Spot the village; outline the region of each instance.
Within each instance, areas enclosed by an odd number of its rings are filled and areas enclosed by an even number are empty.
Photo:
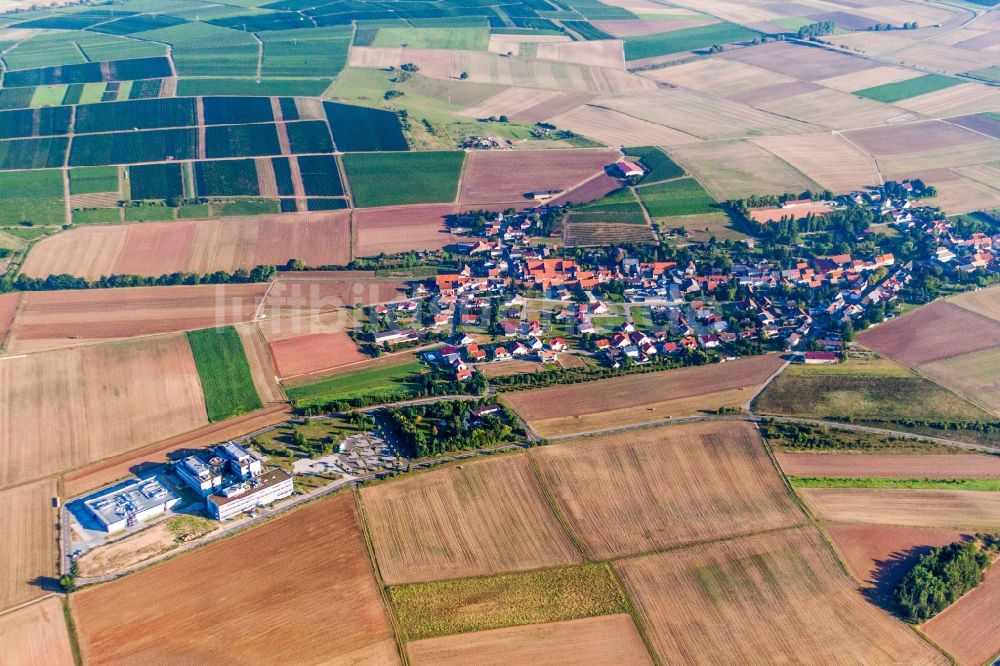
[[[754,239],[735,244],[731,262],[693,257],[687,261],[644,261],[641,249],[625,248],[609,261],[604,253],[562,255],[550,245],[538,242],[554,212],[544,207],[519,213],[475,211],[456,217],[452,230],[470,238],[457,249],[466,260],[459,271],[412,284],[411,299],[372,306],[366,311],[366,333],[359,336],[381,351],[399,350],[431,340],[444,340],[449,344],[424,356],[430,363],[451,373],[453,380],[466,381],[487,364],[528,359],[549,368],[578,367],[583,361],[614,368],[666,359],[703,363],[770,351],[791,352],[796,360],[811,363],[836,363],[853,333],[892,316],[899,294],[912,282],[916,260],[900,262],[891,251],[879,252],[869,228],[858,235],[869,256],[861,258],[850,253],[814,256],[807,241],[797,245],[802,256],[781,262],[754,253]],[[892,184],[839,198],[783,199],[777,206],[748,209],[747,217],[765,226],[798,223],[804,227],[820,218],[852,207],[877,220],[883,229],[917,231],[933,243],[933,258],[922,263],[955,275],[999,268],[992,248],[1000,246],[1000,236],[977,231],[964,236],[953,222],[920,205],[918,197],[934,191],[919,181]],[[623,177],[642,171],[636,164],[621,162],[612,167]]]

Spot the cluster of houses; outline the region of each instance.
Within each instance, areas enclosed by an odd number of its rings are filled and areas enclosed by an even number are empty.
[[[945,266],[951,267],[959,271],[971,273],[979,269],[995,270],[1000,269],[998,262],[1000,255],[1000,235],[991,236],[981,232],[972,233],[969,238],[963,239],[953,235],[951,225],[946,222],[942,221],[933,223],[937,244],[935,250],[935,261]]]

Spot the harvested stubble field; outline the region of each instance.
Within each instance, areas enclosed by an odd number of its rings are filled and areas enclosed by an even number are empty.
[[[21,294],[16,293],[0,294],[0,347],[6,341],[14,322],[15,317],[21,300]]]
[[[853,477],[921,479],[1000,479],[1000,456],[968,454],[944,455],[887,455],[800,453],[777,452],[775,456],[783,471],[789,476],[808,477]]]
[[[474,152],[470,154],[464,171],[458,196],[463,205],[496,203],[525,199],[525,193],[542,190],[567,190],[602,172],[604,168],[618,160],[621,155],[617,150],[557,150],[498,152]]]
[[[0,484],[16,483],[91,462],[143,446],[164,437],[194,429],[206,423],[205,405],[191,350],[183,334],[80,347],[0,359],[0,443],[6,463],[0,471]]]
[[[735,407],[745,404],[758,386],[769,378],[784,363],[780,357],[772,354],[747,358],[728,363],[626,376],[574,385],[559,385],[546,388],[504,394],[503,398],[538,434],[548,437],[569,435],[616,426],[641,424],[718,408],[722,406]]]
[[[57,557],[56,545],[57,539],[56,526],[57,516],[51,502],[58,494],[55,480],[45,480],[0,492],[0,528],[4,537],[0,550],[0,569],[5,573],[0,579],[0,610],[46,594],[44,580],[52,580],[56,575],[55,564]]]
[[[848,139],[865,150],[878,156],[896,154],[925,152],[943,149],[952,149],[969,144],[978,144],[990,142],[990,138],[976,133],[959,126],[940,121],[925,121],[858,130],[845,133]]]
[[[805,519],[794,505],[771,462],[755,429],[744,422],[671,426],[557,445],[533,452],[545,482],[555,496],[569,524],[592,557],[602,559],[799,524]]]
[[[986,572],[985,581],[922,626],[922,630],[963,664],[980,664],[990,662],[1000,651],[1000,613],[996,612],[1000,604],[1000,567],[996,560]]]
[[[671,155],[690,172],[720,201],[741,198],[765,192],[770,193],[798,192],[821,188],[798,170],[769,152],[749,141],[742,141],[702,142],[680,145],[671,149]]]
[[[1000,493],[956,490],[917,490],[834,488],[800,488],[796,491],[806,502],[815,516],[822,521],[921,527],[994,531],[1000,528]]]
[[[863,599],[813,527],[707,545],[638,559],[623,560],[616,565],[648,630],[652,644],[663,660],[708,663],[840,662],[942,664],[949,662],[907,628]]]
[[[267,342],[259,328],[255,323],[243,323],[233,325],[241,340],[255,391],[263,403],[276,403],[285,401],[285,397],[276,377],[276,372]]]
[[[695,136],[646,120],[640,119],[619,111],[597,105],[583,104],[563,111],[557,115],[545,116],[548,122],[608,145],[620,145],[627,146],[644,144],[667,145],[674,145],[694,142],[698,140]]]
[[[827,524],[824,529],[852,576],[873,595],[872,599],[888,607],[892,602],[891,594],[896,585],[920,556],[929,552],[931,548],[943,546],[964,539],[960,531],[923,528],[838,524]]]
[[[842,75],[859,73],[878,66],[869,60],[821,48],[782,42],[773,42],[750,48],[737,50],[725,54],[720,57],[752,65],[797,79],[809,81],[816,81]]]
[[[269,286],[262,284],[243,284],[121,288],[79,291],[30,292],[25,294],[23,305],[13,328],[9,348],[14,353],[79,345],[87,342],[196,329],[251,320]]]
[[[959,295],[949,299],[950,303],[967,309],[975,313],[1000,322],[1000,287],[969,292],[965,292]]]
[[[33,248],[25,262],[24,273],[37,278],[63,273],[94,280],[103,275],[126,274],[156,276],[177,271],[203,273],[249,269],[265,263],[281,265],[293,258],[301,259],[311,266],[346,264],[350,258],[350,215],[347,211],[224,218],[217,220],[200,220],[79,228],[44,239]]]
[[[928,378],[952,390],[994,413],[1000,413],[1000,376],[997,371],[1000,367],[1000,348],[994,347],[986,350],[965,354],[925,364],[919,366],[919,371]]]
[[[394,584],[464,577],[577,563],[581,558],[546,501],[541,487],[525,455],[478,462],[421,474],[396,482],[362,489],[362,498],[380,572],[387,583]]]
[[[586,95],[577,95],[555,91],[534,90],[517,87],[509,87],[461,111],[460,115],[471,118],[486,118],[493,116],[505,115],[517,122],[532,124],[539,122],[585,103],[590,97]]]
[[[366,360],[368,357],[361,353],[352,339],[344,332],[337,333],[318,333],[272,341],[268,345],[276,366],[278,378],[286,378],[329,370]]]
[[[1000,346],[1000,322],[944,301],[936,301],[905,316],[891,320],[865,331],[858,336],[858,342],[900,363],[911,366],[927,363]]]
[[[843,192],[861,189],[880,183],[874,160],[838,134],[809,134],[797,136],[776,136],[755,138],[753,142],[786,162],[822,186],[835,192]]]
[[[420,250],[437,250],[457,241],[458,237],[451,235],[445,224],[445,218],[458,212],[458,208],[450,203],[445,205],[411,206],[358,210],[354,214],[354,255],[360,257]]]
[[[4,649],[4,659],[11,664],[59,666],[70,666],[75,663],[66,624],[61,598],[51,597],[36,603],[0,616],[0,643]]]
[[[304,273],[287,272],[279,274],[279,279],[273,284],[264,303],[263,312],[267,318],[331,311],[358,305],[368,305],[396,300],[404,297],[406,286],[404,282],[397,280],[377,279],[373,271],[350,271],[316,272],[311,271]]]
[[[642,665],[652,664],[641,637],[629,615],[619,614],[551,623],[537,624],[421,640],[409,643],[407,649],[412,664],[432,666],[465,666],[470,663],[479,666],[505,666],[509,664],[545,664],[549,666],[601,666],[611,663]]]
[[[390,589],[390,594],[402,632],[410,640],[496,629],[505,627],[568,620],[584,617],[627,612],[628,602],[621,587],[606,563],[599,563],[572,567],[543,569],[538,571],[397,586]]]
[[[386,613],[372,574],[351,495],[346,493],[308,506],[250,530],[108,584],[85,589],[70,599],[84,661],[99,663],[140,659],[160,663],[241,661],[259,663],[297,663],[344,662],[395,663],[398,659]]]

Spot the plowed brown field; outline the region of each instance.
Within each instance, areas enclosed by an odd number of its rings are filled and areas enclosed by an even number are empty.
[[[965,478],[1000,479],[1000,456],[965,454],[953,455],[874,455],[791,453],[777,452],[775,456],[783,470],[787,475],[809,477],[876,477],[958,479]]]
[[[205,328],[251,320],[267,289],[267,284],[233,284],[227,285],[171,286],[101,289],[79,291],[27,292],[8,347],[12,353],[72,346],[87,342]]]
[[[269,318],[351,308],[359,304],[368,305],[387,302],[404,298],[406,286],[402,281],[375,278],[375,272],[355,271],[313,272],[303,273],[282,273],[271,288],[264,304],[263,313]]]
[[[863,332],[857,338],[860,343],[895,361],[911,366],[949,358],[971,352],[1000,346],[1000,323],[961,307],[942,301],[937,301],[921,308],[910,314],[884,323]]]
[[[873,593],[875,600],[885,604],[891,603],[891,592],[920,556],[929,552],[931,548],[943,546],[964,539],[964,535],[960,531],[921,528],[862,525],[831,524],[823,527],[854,578]]]
[[[1000,492],[946,490],[917,490],[833,488],[799,488],[798,492],[818,519],[828,521],[993,531],[1000,528]]]
[[[510,664],[544,664],[548,666],[600,666],[613,663],[637,665],[652,663],[630,615],[612,615],[551,623],[530,625],[427,639],[409,643],[407,649],[412,664],[434,666],[506,666]]]
[[[364,360],[368,357],[361,353],[352,339],[345,333],[318,333],[274,341],[269,344],[277,369],[278,376],[284,378],[313,373],[335,368]]]
[[[96,663],[139,661],[146,663],[392,663],[399,662],[386,613],[372,574],[351,495],[346,493],[308,506],[229,539],[225,539],[108,584],[85,589],[70,598],[84,661]]]
[[[503,399],[523,417],[536,432],[544,436],[559,436],[619,426],[652,422],[673,416],[694,414],[703,409],[713,409],[723,406],[738,406],[749,400],[758,386],[765,381],[784,363],[780,357],[774,354],[746,358],[734,362],[614,378],[574,385],[562,385],[539,389],[504,394]]]
[[[575,534],[595,560],[803,523],[804,515],[796,508],[772,464],[754,427],[742,422],[725,423],[702,423],[631,432],[547,447],[531,452]]]
[[[457,241],[458,237],[451,235],[445,224],[445,217],[458,212],[458,208],[452,204],[436,205],[406,206],[357,210],[354,214],[354,255],[360,257],[423,250],[437,250]]]
[[[50,592],[56,587],[56,511],[51,503],[57,495],[56,481],[46,480],[0,492],[0,534],[4,535],[0,543],[0,570],[3,574],[0,578],[0,609],[15,605]]]
[[[626,559],[616,564],[648,630],[651,641],[664,663],[807,663],[948,664],[947,660],[906,627],[863,599],[813,528],[809,528],[707,545],[638,559]]]
[[[14,318],[18,308],[22,295],[18,293],[0,294],[0,346],[2,346],[7,338],[14,322]]]
[[[0,359],[0,460],[0,485],[21,482],[113,456],[204,425],[207,419],[200,381],[186,336],[173,335],[94,345]]]
[[[523,200],[526,193],[543,190],[564,190],[569,189],[602,172],[605,167],[617,161],[620,155],[618,151],[598,149],[594,150],[554,150],[499,152],[474,152],[469,154],[462,178],[458,199],[464,204],[482,204]]]
[[[22,666],[73,666],[74,660],[64,616],[61,600],[55,596],[4,615],[0,615],[0,643],[3,647],[3,654],[5,662]]]
[[[392,584],[474,576],[580,562],[581,558],[548,505],[527,457],[522,455],[478,462],[425,473],[396,482],[362,489],[362,497],[380,571],[385,581]]]
[[[921,627],[929,636],[964,664],[981,664],[989,661],[1000,652],[1000,615],[997,611],[1000,606],[1000,566],[995,562],[986,573],[984,582]]]
[[[132,274],[156,276],[177,271],[203,273],[249,269],[260,264],[281,265],[294,258],[301,259],[309,266],[346,264],[350,259],[350,211],[326,212],[225,218],[218,220],[201,220],[119,225],[112,227],[82,227],[44,239],[33,248],[25,262],[24,273],[37,278],[63,273],[90,279],[113,274]]]

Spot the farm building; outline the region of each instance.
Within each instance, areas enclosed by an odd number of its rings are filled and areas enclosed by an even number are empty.
[[[830,351],[810,351],[801,353],[800,360],[806,364],[834,364],[839,362],[840,358],[837,353]]]
[[[140,522],[161,514],[179,502],[180,498],[165,487],[157,479],[142,479],[111,491],[85,500],[84,504],[87,509],[101,524],[107,532],[114,533]]]
[[[631,177],[641,177],[646,173],[641,167],[634,163],[626,160],[623,160],[616,163],[614,166],[615,171],[622,177],[626,178]]]

